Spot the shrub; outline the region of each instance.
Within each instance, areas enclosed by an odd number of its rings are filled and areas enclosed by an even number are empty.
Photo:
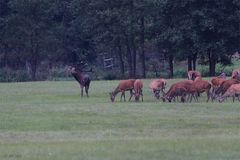
[[[65,68],[61,67],[55,67],[51,69],[50,69],[48,73],[47,78],[49,80],[58,80],[67,79],[71,77],[72,76],[68,73],[67,72]]]
[[[27,71],[23,70],[15,70],[5,67],[6,68],[1,68],[0,71],[0,81],[3,82],[18,82],[29,81],[31,79],[29,73],[28,75]]]
[[[209,70],[207,65],[199,65],[197,68],[197,69],[201,74],[203,77],[207,77],[209,74]]]
[[[107,72],[103,75],[103,79],[106,80],[113,80],[118,79],[117,75],[115,74],[117,73]]]
[[[182,69],[177,69],[175,70],[174,71],[174,77],[179,78],[186,78],[187,77],[187,73],[186,70]]]

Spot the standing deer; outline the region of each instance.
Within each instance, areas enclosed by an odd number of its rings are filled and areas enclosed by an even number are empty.
[[[154,95],[154,98],[155,96],[158,100],[160,97],[160,92],[162,92],[162,94],[165,94],[164,90],[165,90],[167,82],[165,79],[161,78],[160,79],[156,79],[151,81],[149,85],[149,87],[152,91]]]
[[[83,90],[85,87],[85,92],[87,96],[88,97],[89,97],[88,92],[91,80],[90,76],[88,74],[84,73],[83,72],[80,68],[70,66],[69,69],[69,70],[72,75],[78,82],[80,86],[81,97],[83,97]],[[92,70],[88,71],[88,72],[92,72],[90,71]]]

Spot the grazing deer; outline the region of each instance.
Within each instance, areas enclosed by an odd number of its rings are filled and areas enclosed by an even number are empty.
[[[156,79],[151,81],[149,85],[149,87],[152,91],[154,95],[154,98],[155,96],[158,100],[160,97],[160,93],[161,91],[164,95],[165,94],[164,91],[166,87],[167,82],[166,80],[161,78],[162,79]]]
[[[114,91],[109,93],[110,94],[110,98],[113,103],[114,101],[116,96],[119,92],[123,93],[121,95],[121,102],[122,100],[122,96],[124,99],[124,101],[126,101],[125,98],[125,91],[130,91],[130,96],[129,101],[130,101],[133,95],[133,92],[135,79],[130,79],[126,80],[121,80],[118,85]]]
[[[219,96],[224,94],[227,90],[230,86],[231,88],[231,85],[235,84],[239,84],[240,82],[239,80],[235,79],[231,78],[233,79],[226,80],[223,82],[221,84],[218,88],[215,93],[215,96]]]
[[[175,98],[179,96],[181,97],[181,102],[185,102],[186,100],[186,96],[189,94],[193,95],[193,92],[189,92],[190,88],[192,87],[193,81],[191,80],[183,80],[185,81],[181,81],[173,84],[168,91],[162,98],[162,99],[164,103],[167,99],[170,103],[173,99],[175,102]]]
[[[201,79],[203,78],[199,77],[196,77],[195,80],[194,80],[192,85],[189,89],[190,93],[192,91],[194,92],[195,90],[195,94],[199,94],[205,92],[206,92],[207,96],[207,102],[209,101],[210,97],[211,84],[207,81]],[[196,99],[198,102],[198,99],[196,95]],[[191,98],[190,103],[191,101],[193,96],[191,96]]]
[[[80,69],[75,67],[70,66],[68,70],[69,70],[72,75],[78,82],[80,86],[81,97],[83,97],[83,90],[85,87],[85,92],[87,96],[88,97],[89,97],[88,92],[90,85],[91,79],[89,75],[85,73],[82,73],[84,72]],[[90,71],[92,70],[88,71],[86,72],[92,72]]]
[[[142,91],[143,85],[142,81],[140,79],[136,79],[138,80],[135,80],[134,85],[134,91],[135,101],[139,101],[140,95],[143,102],[143,95]]]
[[[232,84],[223,95],[219,98],[219,102],[223,102],[226,98],[231,96],[232,98],[233,96],[233,103],[235,101],[235,97],[237,96],[239,101],[240,101],[239,97],[240,91],[240,84]]]
[[[212,102],[214,100],[216,96],[216,92],[217,90],[221,85],[225,80],[226,82],[226,78],[219,76],[218,77],[214,77],[211,79],[212,89],[212,96],[211,94]]]

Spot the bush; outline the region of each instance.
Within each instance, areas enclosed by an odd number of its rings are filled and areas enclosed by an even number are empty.
[[[209,76],[209,70],[207,65],[199,65],[197,68],[198,72],[199,71],[203,77],[205,77]]]
[[[67,73],[66,69],[62,67],[57,67],[50,69],[48,73],[47,79],[50,80],[59,80],[68,79],[72,76],[68,73]]]
[[[232,72],[234,68],[234,65],[222,66],[224,65],[218,64],[216,66],[216,75],[222,74],[221,73],[222,69],[223,71],[226,75],[227,76],[231,76]]]
[[[15,70],[8,68],[4,67],[6,68],[1,68],[0,71],[0,81],[3,82],[20,82],[27,81],[31,80],[30,75],[26,72],[28,71],[22,70]]]
[[[103,75],[103,79],[106,80],[113,80],[118,79],[117,75],[115,74],[117,73],[107,72]]]
[[[179,78],[186,78],[187,77],[187,73],[185,69],[176,69],[174,72],[174,77]]]
[[[227,76],[231,76],[233,69],[238,68],[234,65],[230,65],[224,66],[221,64],[216,64],[216,71],[215,69],[216,75],[220,75],[222,71],[223,69],[223,71],[226,75]],[[199,65],[197,70],[199,70],[203,77],[208,77],[209,75],[209,66],[207,65]]]

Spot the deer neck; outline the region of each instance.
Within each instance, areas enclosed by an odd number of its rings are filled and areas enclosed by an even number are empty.
[[[72,74],[77,81],[81,81],[83,78],[83,76],[81,72],[80,73],[76,72],[78,73],[72,73]]]
[[[115,97],[120,91],[118,88],[118,87],[112,92]]]

